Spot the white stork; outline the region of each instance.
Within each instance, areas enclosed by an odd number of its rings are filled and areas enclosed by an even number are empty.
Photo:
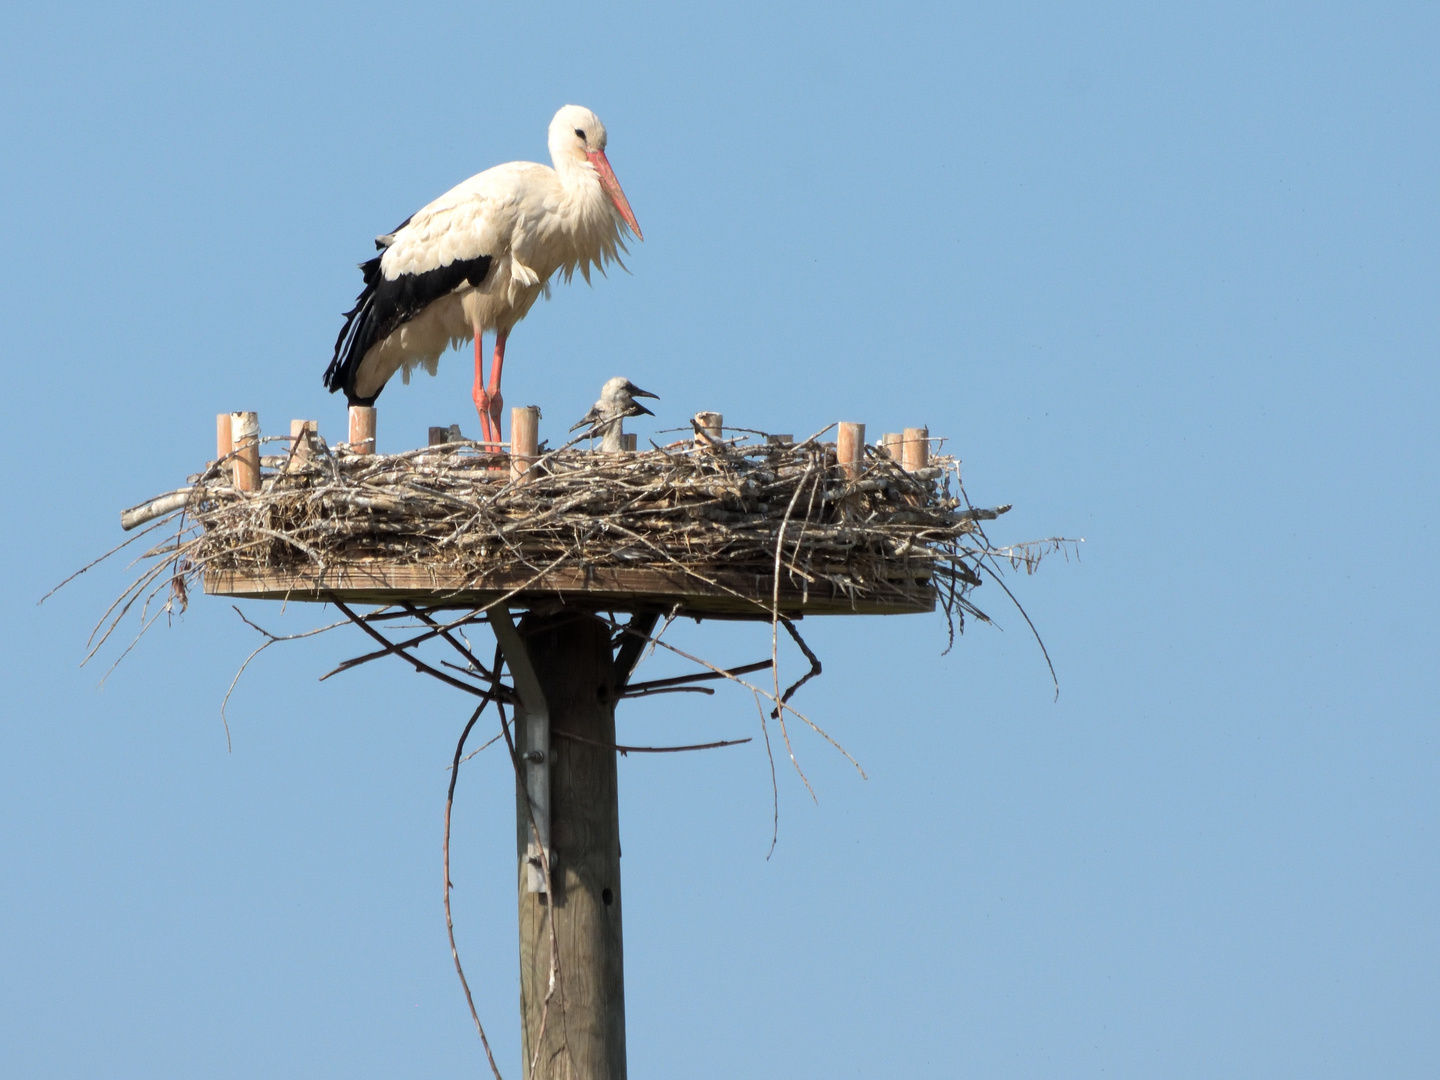
[[[554,168],[522,161],[496,166],[466,180],[375,241],[380,254],[361,265],[365,286],[345,321],[323,380],[331,392],[343,390],[351,405],[371,405],[398,369],[407,383],[412,369],[422,367],[433,376],[441,353],[473,338],[475,363],[474,399],[486,443],[500,443],[501,377],[507,335],[543,293],[558,270],[568,282],[578,268],[588,283],[591,269],[617,260],[627,229],[643,240],[636,218],[606,158],[606,128],[590,109],[567,104],[557,112],[549,127],[549,146]],[[483,379],[482,335],[490,330],[496,337],[489,383]]]
[[[601,452],[616,453],[622,450],[623,418],[641,415],[654,415],[652,411],[635,401],[635,397],[658,399],[658,395],[638,388],[626,378],[617,376],[608,380],[602,387],[601,396],[582,419],[569,429],[572,433],[584,427],[589,427],[591,436],[600,435],[602,439]]]

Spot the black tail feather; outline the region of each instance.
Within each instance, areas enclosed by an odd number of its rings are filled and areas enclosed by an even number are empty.
[[[352,309],[344,314],[345,321],[336,340],[334,353],[323,377],[324,384],[331,392],[344,391],[350,405],[373,405],[381,390],[367,398],[355,394],[355,383],[361,363],[369,350],[406,322],[420,314],[429,304],[461,287],[481,285],[489,273],[493,261],[490,255],[455,261],[429,271],[387,279],[381,269],[383,253],[359,265],[365,284]]]

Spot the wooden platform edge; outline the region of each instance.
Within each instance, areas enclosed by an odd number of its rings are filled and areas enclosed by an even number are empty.
[[[347,602],[386,604],[406,601],[427,607],[458,608],[481,606],[512,592],[516,605],[555,600],[587,608],[615,610],[655,609],[690,614],[757,618],[767,616],[774,591],[770,575],[733,572],[710,573],[711,585],[683,572],[648,568],[562,568],[539,575],[525,568],[477,576],[412,564],[378,563],[312,570],[211,569],[204,573],[204,591],[213,596],[321,603],[335,597]],[[936,592],[928,577],[916,576],[866,584],[873,595],[855,598],[828,582],[802,589],[792,582],[782,582],[778,609],[785,615],[849,615],[922,614],[936,610]]]

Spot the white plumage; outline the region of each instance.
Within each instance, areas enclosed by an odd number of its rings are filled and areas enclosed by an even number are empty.
[[[627,417],[642,415],[654,415],[649,409],[635,401],[636,396],[658,399],[658,395],[638,388],[626,378],[618,376],[610,379],[603,385],[600,397],[582,419],[570,428],[571,433],[588,425],[591,437],[598,435],[602,437],[601,451],[612,453],[621,452],[623,445],[623,420]]]
[[[476,363],[475,401],[487,441],[499,441],[500,375],[506,338],[559,272],[567,282],[577,270],[589,281],[591,271],[619,258],[626,230],[644,237],[604,153],[608,135],[601,121],[589,109],[569,104],[557,112],[549,127],[549,146],[554,168],[523,161],[497,166],[468,179],[414,214],[392,233],[376,238],[382,254],[362,265],[366,285],[342,330],[324,382],[333,391],[343,389],[352,404],[371,404],[397,370],[406,378],[417,365],[433,374],[440,355],[454,345],[474,339]],[[496,333],[495,359],[488,388],[482,380],[482,334]]]

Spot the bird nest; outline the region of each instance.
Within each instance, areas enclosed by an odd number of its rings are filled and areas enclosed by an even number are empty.
[[[465,440],[393,455],[353,453],[310,435],[286,454],[264,458],[259,491],[237,491],[228,459],[212,463],[185,488],[127,512],[128,524],[173,522],[178,531],[146,553],[146,569],[109,614],[117,621],[141,600],[142,624],[164,591],[163,611],[182,606],[198,581],[217,594],[310,599],[338,596],[384,602],[400,589],[432,606],[459,606],[516,597],[534,607],[541,598],[600,609],[650,610],[759,618],[814,613],[945,610],[953,628],[968,613],[984,618],[967,597],[987,573],[997,578],[1001,559],[1030,570],[1054,541],[996,548],[981,527],[1010,508],[970,506],[953,456],[933,455],[925,467],[909,471],[880,448],[867,446],[859,463],[839,465],[835,445],[814,437],[798,443],[744,435],[614,454],[567,447],[539,455],[522,477],[511,477],[509,456]]]

